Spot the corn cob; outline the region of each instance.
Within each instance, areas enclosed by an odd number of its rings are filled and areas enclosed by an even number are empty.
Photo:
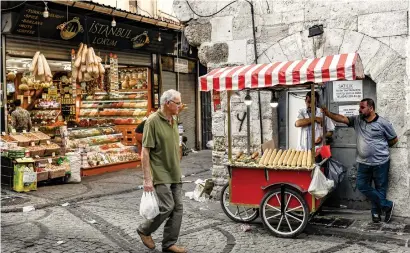
[[[284,160],[287,155],[288,152],[289,154],[290,150],[285,150],[282,154],[278,162],[277,166],[281,166],[282,165]]]
[[[291,155],[290,155],[288,160],[287,161],[286,165],[289,166],[291,166],[293,159],[296,153],[296,150],[292,150]]]
[[[264,161],[265,156],[266,157],[269,150],[265,150],[265,151],[262,156],[259,162],[259,165],[262,165]]]
[[[302,167],[306,167],[307,165],[307,153],[309,152],[305,151],[303,153],[302,163]]]
[[[300,151],[300,153],[298,157],[297,166],[297,167],[301,167],[302,165],[303,158],[304,154],[304,151]]]
[[[296,151],[296,152],[292,160],[291,166],[294,167],[296,167],[298,159],[298,158],[300,155],[300,151]]]
[[[274,149],[269,159],[268,164],[270,167],[272,165],[277,153],[277,151],[278,150]]]
[[[269,160],[270,157],[273,151],[272,149],[269,149],[267,154],[264,159],[263,164],[265,166],[268,164]]]
[[[284,152],[280,149],[277,153],[274,160],[272,164],[272,166],[277,166],[279,161],[279,160]]]

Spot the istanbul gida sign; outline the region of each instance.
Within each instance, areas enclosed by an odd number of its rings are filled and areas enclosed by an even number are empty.
[[[22,10],[16,23],[13,30],[13,34],[17,34],[57,40],[63,40],[73,42],[81,42],[89,44],[95,47],[110,48],[114,48],[120,50],[134,50],[139,49],[159,53],[168,53],[173,52],[174,48],[173,43],[173,34],[161,31],[161,41],[158,42],[159,30],[139,27],[123,24],[117,21],[117,26],[111,27],[111,21],[73,14],[67,14],[63,12],[49,9],[50,15],[46,20],[43,16],[43,8],[27,4]]]

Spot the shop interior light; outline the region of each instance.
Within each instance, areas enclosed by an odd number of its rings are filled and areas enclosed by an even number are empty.
[[[251,97],[249,93],[245,96],[245,98],[244,103],[248,106],[250,106],[252,103],[253,102]]]
[[[113,19],[111,23],[111,26],[114,27],[116,26],[115,16],[114,18],[113,16]]]
[[[159,31],[158,36],[158,41],[159,41],[163,40],[161,38],[161,33]]]
[[[45,9],[43,13],[43,16],[44,18],[48,18],[49,16],[48,8],[46,4]]]
[[[279,100],[278,96],[277,96],[276,92],[272,91],[272,95],[270,103],[270,106],[273,108],[278,106]]]

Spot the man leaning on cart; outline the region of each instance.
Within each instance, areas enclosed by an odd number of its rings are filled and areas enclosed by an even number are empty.
[[[324,114],[335,121],[346,124],[350,127],[354,128],[357,135],[357,156],[356,160],[358,164],[357,181],[357,187],[372,203],[372,220],[377,223],[381,221],[380,213],[385,212],[385,222],[390,222],[394,207],[394,203],[386,198],[386,194],[388,186],[388,175],[390,163],[390,159],[389,148],[396,144],[398,140],[396,133],[392,125],[389,121],[375,113],[375,104],[373,99],[365,98],[360,103],[359,115],[346,117],[346,116],[329,112],[326,108],[321,108]],[[375,189],[371,186],[372,180],[374,180]]]

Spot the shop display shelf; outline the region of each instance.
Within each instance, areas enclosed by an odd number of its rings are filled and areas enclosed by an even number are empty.
[[[94,138],[100,136],[118,136],[122,135],[122,133],[118,133],[104,134],[100,133],[97,135],[98,134],[90,136],[78,137],[71,137],[69,136],[70,139],[74,140],[83,139],[90,138]]]
[[[131,160],[131,161],[115,163],[108,164],[90,167],[85,168],[81,168],[81,177],[97,175],[109,172],[112,172],[127,169],[133,168],[137,168],[141,163],[141,161],[139,160]]]

